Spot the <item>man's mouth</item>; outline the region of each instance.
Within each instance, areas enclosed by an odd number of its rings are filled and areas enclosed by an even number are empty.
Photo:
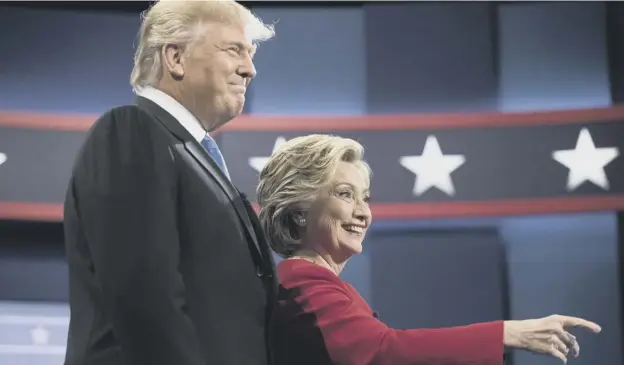
[[[246,91],[246,87],[244,85],[232,84],[231,83],[232,88],[238,92],[244,94]]]

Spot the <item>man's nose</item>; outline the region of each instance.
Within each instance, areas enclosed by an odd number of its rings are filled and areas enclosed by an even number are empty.
[[[250,84],[249,83],[256,75],[257,74],[255,66],[251,57],[245,57],[242,62],[240,66],[238,71],[239,75],[246,79],[246,84]]]

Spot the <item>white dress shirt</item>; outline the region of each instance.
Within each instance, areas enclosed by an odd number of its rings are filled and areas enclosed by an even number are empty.
[[[152,87],[146,87],[137,93],[137,95],[148,99],[155,103],[169,113],[200,143],[201,143],[204,138],[207,134],[196,117],[185,108],[185,107],[172,97],[161,91]]]
[[[212,142],[216,145],[214,141],[203,128],[197,118],[181,104],[171,96],[153,87],[146,87],[137,93],[137,95],[148,99],[152,101],[162,108],[174,117],[199,143],[203,145],[202,141],[208,136]],[[229,180],[230,177],[228,168],[220,151],[217,151],[220,156],[222,163],[216,162],[222,167],[223,171]]]

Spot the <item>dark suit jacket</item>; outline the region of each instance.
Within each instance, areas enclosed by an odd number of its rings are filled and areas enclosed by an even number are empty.
[[[89,132],[76,160],[65,200],[64,217],[66,248],[69,265],[71,315],[65,365],[267,365],[270,361],[267,323],[270,318],[276,287],[273,262],[256,216],[246,198],[240,195],[198,142],[168,113],[151,101],[139,97],[137,104],[115,108],[101,116]]]
[[[390,328],[378,320],[369,306],[353,287],[325,268],[301,259],[280,261],[278,268],[280,287],[272,325],[275,365],[282,365],[417,365],[503,365],[503,321],[497,321],[450,328],[397,330]]]

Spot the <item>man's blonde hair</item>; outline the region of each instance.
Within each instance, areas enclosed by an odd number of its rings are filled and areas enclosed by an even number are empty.
[[[282,257],[289,257],[300,248],[301,243],[297,233],[297,226],[293,217],[294,213],[306,211],[309,205],[328,184],[335,172],[340,162],[354,163],[361,170],[369,183],[371,172],[367,163],[363,160],[364,150],[362,145],[351,139],[327,135],[310,135],[291,139],[283,144],[274,152],[261,172],[259,184],[257,188],[257,200],[260,206],[259,218],[267,235],[272,249]]]
[[[232,0],[161,0],[144,13],[138,37],[138,44],[134,59],[134,65],[129,82],[136,91],[147,86],[155,86],[162,76],[162,64],[161,49],[166,44],[174,44],[187,49],[198,37],[202,25],[211,22],[242,24],[254,44],[270,39],[275,35],[273,26],[265,24],[249,10]]]

